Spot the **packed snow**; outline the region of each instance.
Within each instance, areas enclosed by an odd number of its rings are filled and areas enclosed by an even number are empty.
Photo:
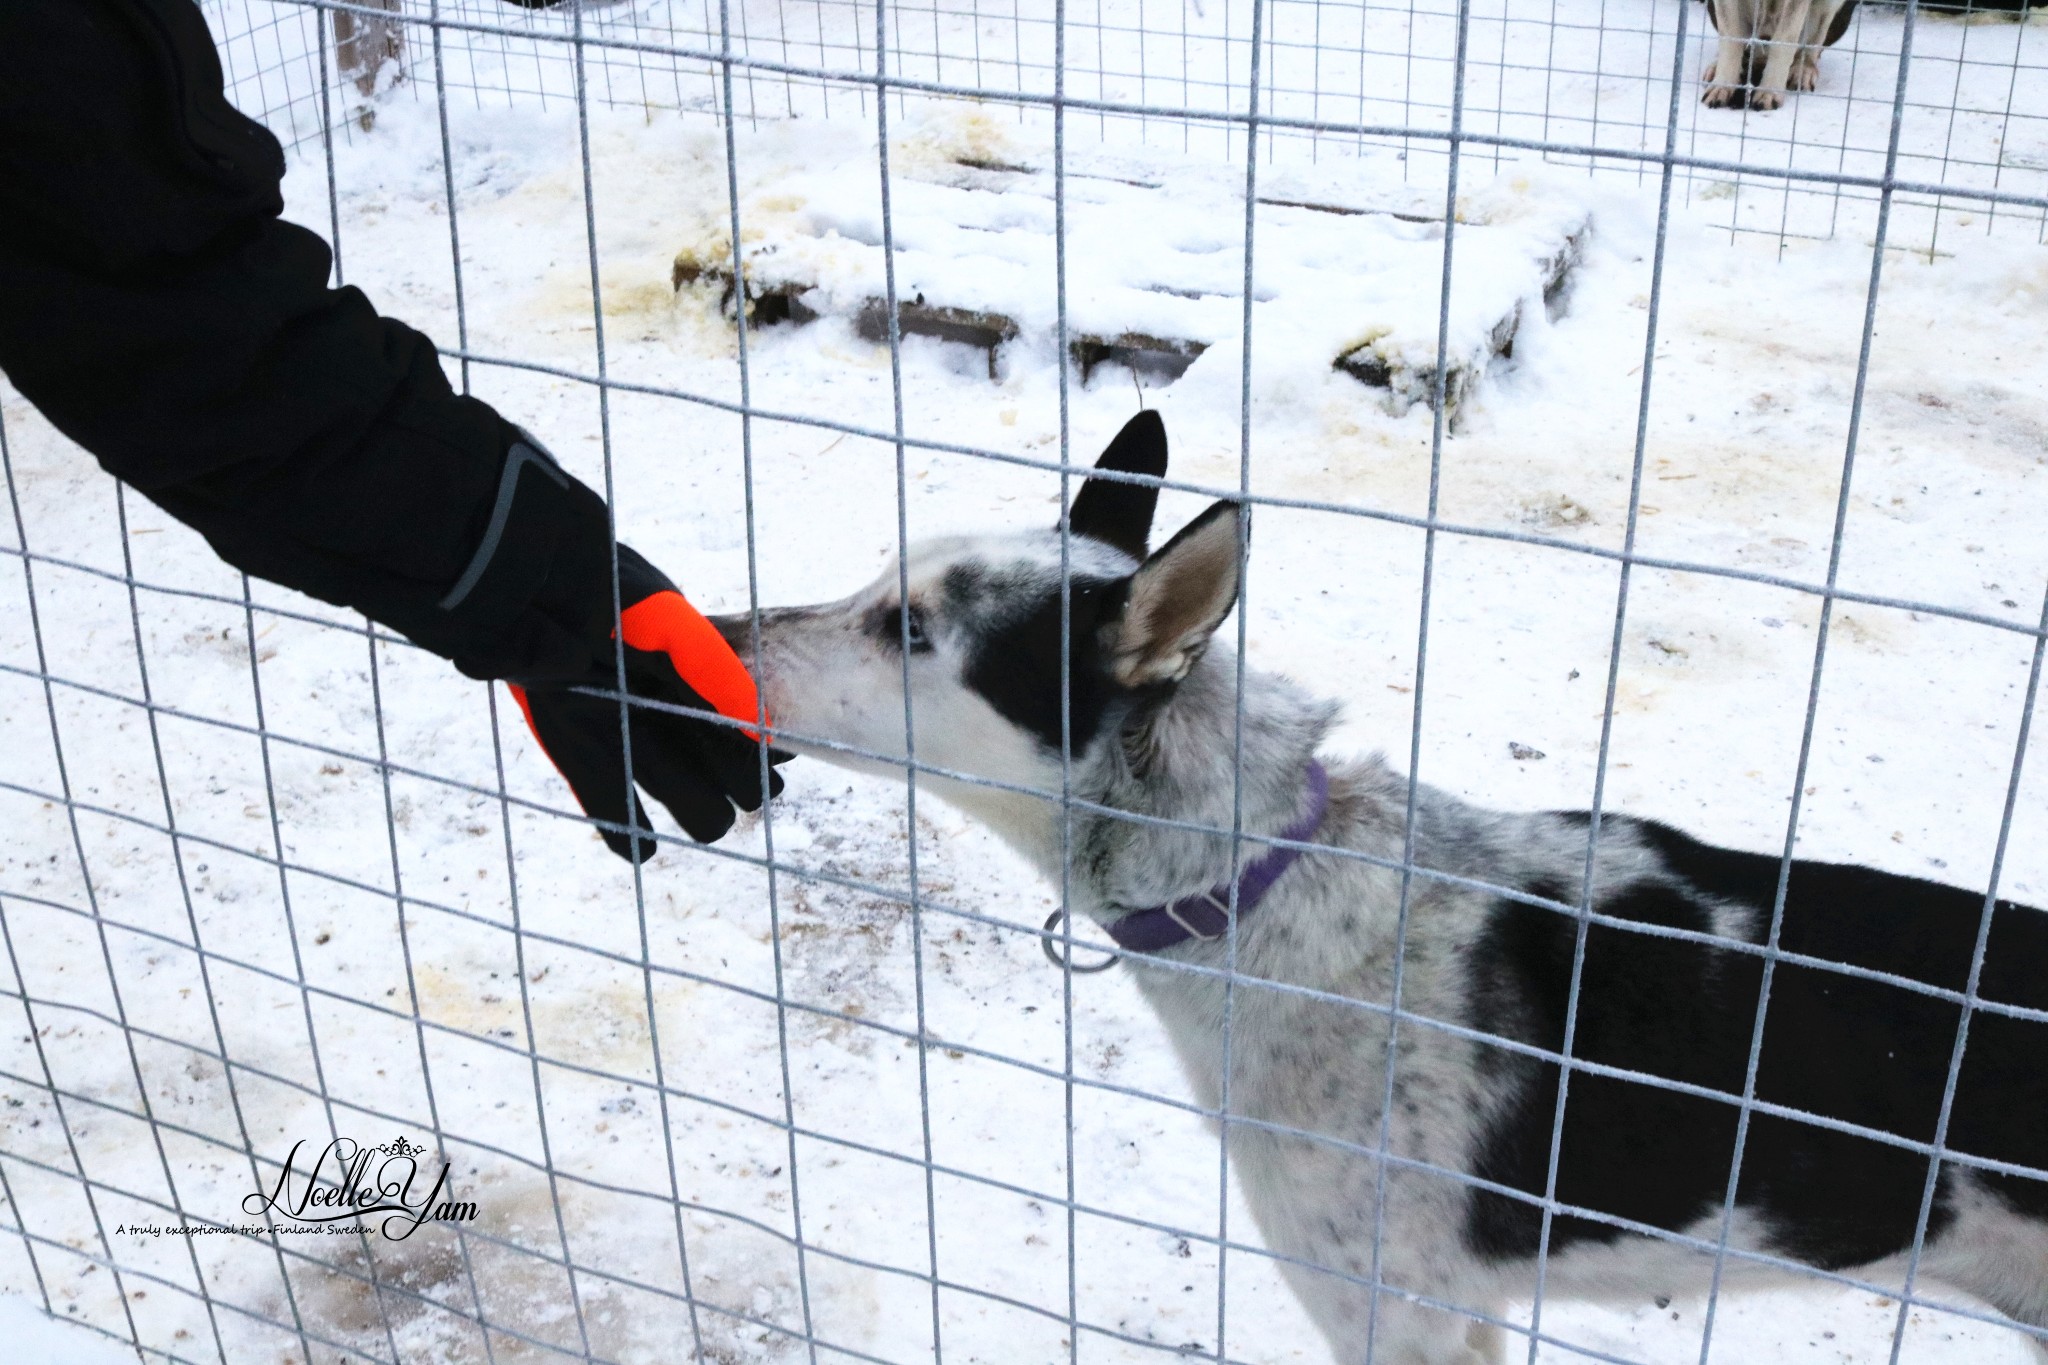
[[[42,1305],[180,1359],[482,1361],[801,1361],[803,1332],[866,1359],[929,1360],[935,1320],[945,1358],[1002,1365],[1066,1359],[1070,1291],[1091,1363],[1217,1350],[1219,1283],[1232,1360],[1323,1363],[1330,1355],[1258,1248],[1160,1031],[1120,973],[1075,980],[1071,1016],[1033,933],[1057,894],[965,817],[894,784],[794,762],[783,800],[710,852],[671,846],[635,880],[586,826],[504,697],[398,642],[371,646],[343,613],[258,583],[251,641],[237,575],[0,388],[9,469],[34,572],[34,625],[12,520],[0,564],[0,892],[11,963],[0,1059],[0,1172],[31,1241],[0,1235],[5,1310],[85,1361],[105,1340],[34,1315]],[[1423,533],[1382,516],[1262,509],[1245,604],[1252,661],[1345,702],[1336,749],[1405,754],[1419,703],[1422,779],[1499,807],[1585,806],[1593,790],[1617,589],[1620,546],[1649,357],[1640,553],[1821,583],[1826,580],[1873,258],[1867,242],[1728,234],[1721,201],[1675,205],[1657,280],[1658,182],[1486,157],[1461,189],[1592,221],[1563,314],[1536,309],[1440,454],[1440,516],[1457,526],[1544,536],[1544,545],[1452,534],[1436,538],[1427,672],[1416,692]],[[745,425],[736,337],[713,287],[671,287],[675,256],[729,225],[725,130],[691,110],[599,104],[588,115],[595,286],[577,111],[561,102],[450,99],[448,166],[435,102],[401,82],[335,145],[334,212],[319,143],[300,144],[286,184],[290,217],[341,237],[343,278],[475,362],[448,368],[614,497],[623,536],[714,610],[836,597],[867,579],[895,548],[899,486],[912,534],[1051,524],[1057,473],[889,442],[896,406],[889,355],[839,317],[750,331]],[[2019,630],[1856,601],[1837,604],[1819,687],[1798,850],[1982,888],[1990,874],[2048,572],[2048,250],[2021,232],[1946,238],[1939,253],[1886,254],[1838,575],[1845,590],[1973,613]],[[1167,417],[1177,479],[1412,518],[1429,510],[1433,414],[1401,413],[1253,306],[1249,449],[1240,442],[1242,338],[1228,332],[1167,387],[1108,364],[1062,390],[1054,349],[1020,337],[991,379],[981,353],[923,337],[903,343],[901,413],[911,439],[1085,464],[1142,400]],[[1813,675],[1818,599],[1786,588],[1638,566],[1628,592],[1606,800],[1741,848],[1779,850]],[[478,1221],[390,1240],[151,1235],[169,1222],[249,1223],[244,1131],[268,1164],[333,1137],[444,1144]],[[1896,1302],[1838,1286],[1727,1293],[1714,1320],[1714,1359],[1808,1365],[1887,1360]],[[877,165],[873,103],[842,92],[827,116],[744,121],[735,133],[742,228],[783,194],[861,216],[859,170]],[[891,109],[894,164],[1049,164],[1050,128],[995,105],[915,98]],[[1546,1335],[1645,1365],[1698,1360],[1704,1302],[1544,1306]],[[1068,221],[1070,261],[1132,261],[1134,232],[1241,252],[1242,203],[1218,192],[1129,223],[1081,212]],[[1923,1365],[2019,1365],[2028,1346],[1996,1324],[1914,1308],[1901,1359]],[[2019,786],[2001,892],[2048,902],[2048,786],[2037,751]],[[1115,154],[1194,175],[1206,151],[1174,141]],[[458,323],[447,191],[452,179],[464,286]],[[1330,152],[1333,183],[1390,165]],[[1168,492],[1161,526],[1192,516],[1203,496]],[[919,916],[908,907],[907,838],[917,839]],[[1315,183],[1316,164],[1282,158],[1275,174]],[[918,929],[928,1081],[920,1088]],[[38,673],[46,657],[63,768]],[[758,868],[770,827],[783,876]]]
[[[127,1365],[136,1358],[132,1350],[89,1329],[64,1324],[42,1312],[39,1305],[17,1294],[0,1295],[0,1338],[5,1340],[16,1359],[33,1361],[40,1365]]]

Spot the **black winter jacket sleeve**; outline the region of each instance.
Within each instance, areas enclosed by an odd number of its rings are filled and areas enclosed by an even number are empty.
[[[376,312],[360,289],[329,289],[330,250],[317,234],[279,219],[284,158],[274,137],[230,106],[206,23],[190,0],[24,0],[0,5],[0,368],[27,399],[111,472],[205,536],[225,559],[248,572],[368,614],[476,676],[559,682],[583,677],[610,659],[611,547],[607,508],[484,403],[452,392],[429,338]]]

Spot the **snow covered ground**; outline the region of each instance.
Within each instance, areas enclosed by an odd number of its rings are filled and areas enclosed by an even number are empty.
[[[115,487],[8,389],[0,393],[12,478],[33,563],[38,642],[17,553],[0,561],[0,889],[10,962],[0,1058],[0,1170],[34,1244],[0,1236],[0,1287],[183,1359],[404,1361],[683,1360],[798,1361],[796,1332],[886,1362],[929,1359],[935,1310],[925,1276],[936,1258],[945,1357],[1006,1364],[1066,1359],[1070,1177],[1078,1203],[1071,1287],[1091,1363],[1215,1349],[1221,1278],[1233,1359],[1324,1362],[1327,1351],[1256,1250],[1231,1250],[1219,1278],[1216,1229],[1256,1246],[1243,1205],[1217,1209],[1217,1156],[1155,1025],[1119,974],[1076,980],[1071,1017],[1032,936],[1054,895],[986,834],[931,800],[916,815],[929,1082],[920,1089],[911,913],[875,887],[908,891],[903,790],[798,762],[772,820],[777,857],[817,875],[765,878],[758,820],[720,847],[660,854],[637,894],[499,698],[406,648],[309,622],[339,614],[259,583],[252,643],[235,575],[155,509]],[[594,108],[589,128],[606,370],[614,381],[713,400],[594,388],[596,325],[575,111],[453,103],[449,113],[468,349],[544,368],[469,365],[468,382],[598,484],[609,467],[623,533],[710,610],[744,607],[749,591],[745,431],[759,599],[813,601],[863,582],[894,546],[899,480],[892,444],[788,419],[739,422],[740,366],[713,288],[670,288],[675,253],[725,225],[724,135],[707,120],[660,109]],[[1614,562],[1572,549],[1619,546],[1635,449],[1657,212],[1649,185],[1524,164],[1470,169],[1469,194],[1520,195],[1590,213],[1595,225],[1564,317],[1531,322],[1441,455],[1441,516],[1465,527],[1542,533],[1559,546],[1439,537],[1422,727],[1423,779],[1502,807],[1584,806],[1592,790],[1616,589]],[[1839,579],[1852,592],[1933,602],[2031,629],[2048,583],[2048,252],[2024,232],[1886,258]],[[1817,583],[1826,576],[1871,260],[1859,240],[1790,244],[1712,229],[1713,200],[1672,217],[1645,442],[1642,553]],[[2032,642],[2022,633],[1852,602],[1837,608],[1820,689],[1799,850],[1983,887],[2005,799]],[[1629,593],[1607,800],[1744,848],[1780,848],[1813,665],[1817,600],[1784,588],[1638,568]],[[1252,657],[1347,703],[1339,747],[1406,752],[1413,710],[1422,534],[1386,519],[1265,509],[1247,593]],[[1401,415],[1254,315],[1250,465],[1256,491],[1414,517],[1427,510],[1429,410]],[[256,1183],[242,1134],[272,1163],[299,1141],[433,1142],[437,1131],[480,1218],[460,1240],[432,1227],[403,1242],[284,1238],[284,1265],[264,1240],[124,1233],[174,1216],[239,1224]],[[337,209],[345,277],[452,348],[459,337],[437,111],[400,88],[336,152]],[[1061,449],[1059,372],[1045,336],[1026,333],[990,380],[980,352],[916,337],[904,345],[902,411],[910,436],[1056,461]],[[759,409],[889,431],[895,410],[888,353],[834,319],[753,333],[746,376]],[[1800,1288],[1723,1299],[1716,1361],[1883,1361],[1897,1305],[1848,1289]],[[910,448],[902,472],[911,534],[1051,521],[1056,474]],[[1167,416],[1180,479],[1237,486],[1242,350],[1228,341],[1146,399]],[[853,109],[741,130],[737,179],[751,204],[824,168],[874,164],[873,132]],[[1696,1361],[1703,1303],[1545,1307],[1547,1333],[1627,1361]],[[1043,159],[1046,130],[958,102],[912,102],[899,121],[899,166],[982,152]],[[2027,1360],[2010,1331],[1916,1309],[1903,1358],[1938,1365]],[[2048,779],[2037,751],[2020,790],[2002,888],[2048,901]],[[1084,463],[1137,405],[1131,374],[1108,365],[1068,392],[1072,456]],[[309,145],[286,182],[293,218],[329,230],[328,179]],[[1196,209],[1147,233],[1235,232]],[[37,651],[53,673],[63,772],[51,739]],[[1069,253],[1127,251],[1091,223]],[[1068,1025],[1074,1073],[1072,1173],[1066,1159]],[[257,740],[251,645],[270,744]],[[148,582],[135,617],[118,574]],[[1203,504],[1170,492],[1165,525]]]
[[[66,1325],[44,1314],[38,1305],[24,1297],[0,1294],[0,1332],[18,1359],[35,1361],[40,1365],[125,1365],[134,1359],[134,1353],[117,1343],[74,1326]]]

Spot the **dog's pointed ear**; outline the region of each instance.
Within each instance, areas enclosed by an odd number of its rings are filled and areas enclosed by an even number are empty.
[[[1239,549],[1243,509],[1239,503],[1224,500],[1213,505],[1153,555],[1130,577],[1121,616],[1114,627],[1109,660],[1112,674],[1121,685],[1134,688],[1177,682],[1186,676],[1236,602],[1240,585]]]
[[[1073,502],[1067,521],[1073,535],[1104,542],[1140,560],[1144,560],[1159,489],[1155,486],[1089,478]],[[1144,410],[1131,419],[1105,449],[1095,465],[1096,469],[1163,477],[1167,469],[1168,449],[1164,424],[1156,411]]]

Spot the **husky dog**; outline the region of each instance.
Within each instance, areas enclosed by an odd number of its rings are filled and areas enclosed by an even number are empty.
[[[1545,1294],[1632,1300],[1704,1290],[1721,1233],[1781,862],[1709,846],[1650,820],[1605,816],[1589,870],[1587,814],[1492,812],[1425,786],[1416,797],[1407,922],[1401,923],[1409,782],[1379,758],[1318,757],[1336,709],[1281,678],[1247,669],[1240,743],[1236,658],[1213,638],[1238,598],[1244,512],[1219,502],[1148,555],[1156,486],[1091,477],[1058,530],[919,542],[898,566],[843,601],[761,612],[756,666],[779,743],[856,769],[901,773],[908,676],[917,761],[1000,785],[927,775],[922,783],[989,825],[1054,880],[1062,874],[1061,749],[1071,757],[1070,903],[1127,948],[1125,964],[1158,1014],[1202,1104],[1225,1115],[1232,1161],[1262,1235],[1342,1362],[1471,1365],[1499,1358],[1505,1305]],[[1920,1217],[1937,1130],[1984,909],[1981,895],[1857,866],[1793,863],[1731,1219],[1726,1275],[1749,1280],[1811,1265],[1899,1291]],[[1968,1290],[2024,1324],[2048,1324],[2048,1023],[2048,915],[1998,902],[1932,1193],[1920,1274]],[[1106,450],[1097,470],[1159,476],[1167,468],[1164,425],[1144,412]],[[1389,1015],[1399,961],[1401,1019],[1389,1086]],[[755,639],[744,615],[720,623],[745,658]],[[1544,1237],[1555,1129],[1555,1211]],[[1567,1033],[1572,1069],[1556,1125]],[[1233,860],[1233,817],[1247,837]]]
[[[1781,107],[1787,90],[1810,91],[1817,87],[1820,48],[1834,45],[1846,30],[1858,0],[1707,0],[1708,14],[1719,36],[1715,56],[1703,72],[1703,103],[1709,106],[1774,110]]]

